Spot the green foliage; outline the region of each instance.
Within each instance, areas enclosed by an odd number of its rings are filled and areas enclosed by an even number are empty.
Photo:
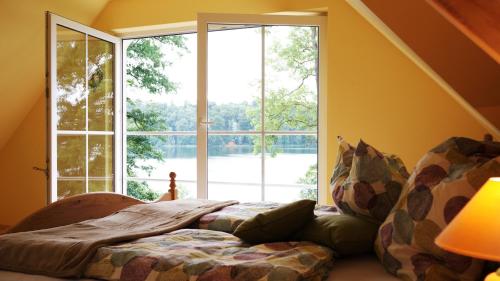
[[[170,93],[176,91],[176,86],[168,77],[164,72],[166,66],[172,64],[166,59],[161,47],[170,46],[176,47],[178,52],[186,51],[185,38],[181,35],[172,35],[170,36],[162,36],[136,39],[131,42],[127,48],[126,53],[127,57],[126,72],[127,77],[126,82],[130,86],[147,90],[151,94]]]
[[[162,48],[171,47],[170,50],[175,51],[181,56],[187,50],[185,43],[185,38],[180,35],[164,36],[136,39],[131,41],[126,51],[127,56],[126,75],[126,81],[129,86],[145,90],[150,94],[168,94],[175,93],[176,89],[175,83],[169,80],[168,76],[164,72],[166,67],[172,63],[166,58]],[[160,161],[164,161],[164,155],[158,147],[167,140],[163,137],[152,138],[145,136],[131,136],[127,138],[127,176],[131,177],[136,176],[134,170],[140,169],[150,174],[153,168],[151,165],[139,164],[140,160],[147,160],[151,159]],[[139,106],[132,100],[127,97],[127,128],[131,131],[161,131],[167,129],[164,117],[160,109],[152,109],[145,110]],[[132,196],[142,200],[152,201],[161,195],[150,189],[146,182],[136,182],[130,181],[127,187],[127,193]]]
[[[317,200],[317,164],[313,165],[311,165],[305,175],[299,179],[297,183],[301,184],[310,185],[310,187],[306,187],[302,188],[300,192],[300,196],[302,199],[306,199]]]
[[[146,182],[127,181],[127,193],[128,195],[141,200],[148,201],[153,201],[157,199],[161,194],[158,193],[154,191],[150,188],[149,187]]]

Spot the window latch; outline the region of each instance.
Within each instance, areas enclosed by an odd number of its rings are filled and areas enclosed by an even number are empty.
[[[36,171],[43,172],[47,178],[49,176],[49,172],[48,168],[42,168],[34,166],[34,167],[31,168]]]

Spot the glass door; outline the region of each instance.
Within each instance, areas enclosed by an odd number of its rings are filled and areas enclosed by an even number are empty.
[[[55,15],[48,13],[47,17],[48,23],[48,61],[47,65],[49,112],[48,125],[50,130],[48,156],[50,167],[48,198],[49,202],[77,194],[100,191],[121,192],[121,148],[115,137],[121,137],[121,123],[117,117],[121,107],[120,94],[120,75],[118,70],[120,65],[121,39]]]
[[[217,200],[234,199],[242,201],[263,201],[288,202],[304,198],[326,202],[326,195],[318,190],[326,190],[326,183],[322,178],[325,161],[322,156],[327,150],[321,140],[325,133],[320,130],[326,103],[322,94],[327,86],[320,80],[324,75],[324,67],[319,63],[325,59],[320,44],[325,42],[325,19],[320,17],[233,15],[201,14],[198,20],[198,197]]]

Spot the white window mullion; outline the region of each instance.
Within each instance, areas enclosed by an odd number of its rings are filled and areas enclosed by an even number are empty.
[[[203,20],[202,17],[198,16],[197,35],[197,63],[198,67],[197,96],[197,174],[197,197],[201,199],[208,199],[208,186],[207,167],[208,161],[207,148],[207,127],[202,123],[207,121],[207,69],[208,65],[207,61],[208,53],[208,22]]]
[[[265,26],[262,26],[261,29],[261,128],[260,132],[261,138],[261,200],[265,202],[265,154],[266,150],[265,139],[265,132],[264,134],[265,128],[265,88]]]
[[[89,131],[88,121],[89,113],[88,115],[89,109],[89,101],[88,103],[90,93],[88,79],[89,81],[88,62],[88,34],[85,34],[85,192],[88,193],[89,191],[88,177],[89,175],[89,160],[88,156],[89,150],[89,140],[88,129]]]

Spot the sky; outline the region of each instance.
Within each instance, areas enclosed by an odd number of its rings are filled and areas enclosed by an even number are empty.
[[[262,52],[260,27],[250,28],[209,32],[208,39],[208,101],[219,104],[226,103],[239,103],[245,101],[250,102],[261,96]],[[146,92],[125,86],[125,94],[129,97],[146,101],[165,102],[181,105],[185,102],[196,104],[197,96],[197,46],[196,33],[182,35],[186,37],[186,47],[191,51],[179,56],[167,47],[163,49],[166,56],[175,56],[168,59],[174,63],[165,69],[165,74],[178,85],[177,95],[151,95]],[[299,84],[291,76],[289,72],[273,72],[271,68],[266,65],[266,89],[287,86],[291,89]],[[289,27],[272,27],[265,39],[267,49],[276,42],[286,44],[287,36]],[[311,88],[315,89],[315,81],[312,79],[306,83]],[[128,45],[131,40],[124,40],[124,50]]]

